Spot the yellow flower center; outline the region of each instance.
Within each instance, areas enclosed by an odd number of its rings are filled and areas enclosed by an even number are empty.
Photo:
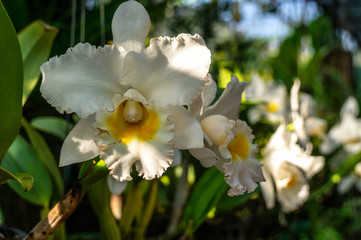
[[[297,181],[296,177],[293,175],[288,179],[287,180],[286,187],[290,188],[291,187],[295,186]]]
[[[360,142],[361,140],[359,137],[355,137],[348,139],[346,142],[346,144],[356,144]]]
[[[248,157],[250,145],[246,136],[242,134],[238,134],[228,145],[227,147],[230,152],[232,156],[232,160],[235,161],[237,161],[238,157],[242,159],[244,161],[248,159]]]
[[[276,112],[278,109],[278,105],[274,103],[270,102],[272,103],[267,104],[266,109],[266,111],[271,112]]]
[[[297,182],[297,178],[293,173],[292,175],[279,181],[279,186],[284,189],[285,188],[291,188],[295,186]]]
[[[116,110],[111,116],[106,119],[106,126],[110,133],[113,138],[117,141],[127,144],[135,138],[141,141],[149,141],[153,139],[158,131],[160,126],[160,122],[157,113],[151,110],[147,110],[145,106],[139,102],[130,100],[126,100],[120,104]]]

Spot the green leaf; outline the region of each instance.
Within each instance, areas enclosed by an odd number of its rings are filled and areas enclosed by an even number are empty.
[[[29,95],[30,95],[37,83],[40,75],[40,67],[49,57],[54,39],[58,33],[57,29],[48,25],[41,20],[37,20],[32,23],[25,28],[20,32],[18,36],[21,48],[24,67],[24,84],[23,91],[22,104],[24,105]]]
[[[334,185],[338,183],[341,178],[349,174],[353,171],[355,166],[360,162],[361,162],[361,150],[359,153],[349,156],[342,164],[329,178],[327,182],[323,184],[320,188],[315,191],[310,195],[309,200],[313,200],[322,195],[331,189]]]
[[[52,187],[51,180],[46,170],[32,148],[24,138],[20,136],[18,136],[10,147],[2,162],[2,167],[12,172],[25,172],[31,174],[34,178],[34,184],[32,189],[28,192],[24,192],[22,188],[16,182],[10,181],[8,183],[11,188],[18,194],[23,198],[32,203],[43,206],[48,206],[49,204],[52,193]]]
[[[37,117],[39,118],[34,118],[31,122],[32,127],[33,127],[44,132],[55,136],[60,138],[60,139],[64,140],[69,132],[73,127],[73,124],[72,124],[65,120],[61,118],[55,117]]]
[[[224,180],[224,175],[217,169],[214,167],[209,169],[204,173],[196,184],[189,199],[185,208],[182,224],[182,227],[185,228],[188,235],[192,235],[195,231],[206,218],[208,214],[217,204],[220,198],[227,192],[228,186]]]
[[[34,179],[30,174],[22,173],[13,174],[6,170],[0,167],[0,184],[4,184],[5,183],[9,180],[16,180],[20,185],[23,189],[25,191],[30,191],[33,185]]]
[[[15,30],[0,0],[0,80],[0,126],[0,163],[11,143],[15,138],[19,130],[22,111],[21,101],[22,93],[23,71],[23,67],[21,53],[19,44]]]
[[[222,195],[221,198],[218,203],[217,206],[216,210],[215,215],[219,215],[230,211],[245,203],[246,202],[250,199],[257,196],[260,191],[260,187],[258,187],[254,192],[245,194],[239,196],[235,196],[231,197],[226,194]]]
[[[56,187],[58,197],[60,198],[63,194],[63,183],[61,174],[58,167],[55,159],[48,145],[44,139],[36,130],[32,128],[28,122],[23,117],[22,124],[35,151],[39,159],[49,172],[53,179]]]

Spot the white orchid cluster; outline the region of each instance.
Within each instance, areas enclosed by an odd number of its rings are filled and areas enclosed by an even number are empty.
[[[273,208],[277,197],[283,211],[288,212],[292,211],[302,206],[309,196],[309,188],[308,181],[324,167],[324,156],[311,156],[312,148],[312,144],[309,140],[310,136],[323,136],[326,129],[325,120],[318,118],[314,116],[314,102],[309,95],[304,94],[299,97],[300,81],[296,79],[291,90],[290,103],[288,106],[286,101],[287,97],[286,88],[282,85],[278,85],[272,82],[265,83],[258,75],[254,75],[251,79],[250,89],[246,89],[246,95],[248,99],[259,100],[263,102],[249,111],[249,117],[258,121],[262,116],[272,122],[279,122],[280,124],[265,147],[262,153],[264,167],[263,171],[266,181],[261,183],[261,187],[267,208]],[[293,126],[293,130],[290,130],[289,126]]]
[[[51,59],[41,66],[43,79],[40,90],[45,99],[60,112],[76,113],[81,119],[67,137],[61,149],[60,166],[86,161],[97,156],[104,160],[110,172],[111,182],[120,182],[132,180],[131,173],[133,164],[141,177],[149,180],[160,177],[172,163],[175,149],[188,149],[206,167],[215,166],[226,175],[225,179],[231,188],[228,194],[232,196],[254,191],[258,182],[264,180],[260,163],[255,157],[256,147],[253,143],[254,137],[246,123],[238,119],[242,92],[246,83],[240,83],[237,78],[233,78],[220,98],[213,105],[209,106],[215,97],[216,87],[208,72],[211,61],[211,54],[204,41],[199,35],[181,34],[174,38],[160,37],[151,39],[149,46],[144,47],[150,27],[149,15],[141,4],[132,0],[121,4],[115,13],[112,21],[113,45],[97,47],[81,43],[70,49],[63,55]]]

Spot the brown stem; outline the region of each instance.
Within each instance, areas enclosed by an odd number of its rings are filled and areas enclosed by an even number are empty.
[[[63,199],[52,208],[45,218],[38,223],[28,234],[23,240],[34,240],[32,239],[40,240],[48,238],[60,225],[62,223],[71,215],[78,205],[82,197],[82,190],[80,184],[76,184],[64,197]]]

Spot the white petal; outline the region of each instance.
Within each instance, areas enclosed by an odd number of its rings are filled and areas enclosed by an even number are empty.
[[[337,189],[340,194],[343,194],[349,191],[354,184],[356,183],[357,179],[354,175],[355,174],[350,174],[350,175],[343,177],[339,183],[338,182]]]
[[[179,149],[202,148],[204,146],[203,141],[203,131],[200,124],[184,107],[180,106],[170,106],[169,109],[172,115],[174,126],[175,131],[174,142],[174,147]]]
[[[231,81],[227,84],[226,88],[216,103],[206,109],[201,117],[206,117],[210,115],[218,114],[223,115],[229,118],[234,120],[239,118],[240,108],[240,104],[242,100],[242,94],[247,84],[246,82],[239,82],[238,78],[232,75]]]
[[[74,127],[66,138],[61,149],[59,166],[65,166],[71,164],[85,161],[93,158],[99,155],[98,151],[98,147],[96,145],[94,141],[95,133],[93,127],[95,121],[94,116],[90,116],[85,119],[81,119]]]
[[[121,4],[116,11],[113,17],[112,24],[113,39],[113,43],[122,47],[128,51],[134,51],[139,52],[144,49],[146,37],[147,37],[150,27],[150,19],[148,14],[144,7],[140,3],[131,0]]]
[[[330,130],[328,134],[328,137],[335,141],[336,143],[343,144],[345,147],[350,146],[352,150],[352,145],[355,145],[358,141],[360,144],[361,134],[361,120],[357,119],[353,116],[349,114],[345,114],[342,119],[341,122],[333,126]],[[355,150],[357,151],[357,147]]]
[[[193,156],[201,162],[202,166],[207,168],[211,167],[215,165],[217,161],[217,157],[215,153],[209,149],[207,148],[197,148],[195,149],[189,149],[189,151],[192,155]]]
[[[43,96],[52,106],[56,107],[59,112],[76,113],[82,118],[94,113],[100,109],[113,109],[112,98],[114,94],[123,92],[123,88],[117,80],[121,77],[122,67],[122,55],[116,47],[107,45],[103,47],[96,48],[88,44],[78,44],[73,48],[69,49],[66,54],[52,58],[41,66],[41,70],[43,74],[43,80],[40,89]]]
[[[198,117],[202,114],[205,107],[209,106],[209,104],[211,104],[215,97],[216,96],[217,86],[216,82],[213,80],[210,74],[208,74],[204,84],[202,90],[201,94],[195,99],[189,107],[190,112],[195,116]]]
[[[299,96],[298,96],[301,84],[300,80],[295,78],[294,83],[291,89],[290,96],[290,103],[292,112],[298,112],[299,110]]]
[[[261,106],[256,106],[249,109],[247,117],[248,117],[250,123],[253,124],[257,123],[261,118],[262,116],[262,108],[259,107]]]
[[[345,101],[340,111],[340,114],[341,118],[342,118],[347,115],[357,117],[359,113],[359,106],[357,101],[353,96],[349,96]]]
[[[122,84],[131,86],[138,91],[150,101],[154,101],[159,106],[164,107],[169,104],[174,105],[188,105],[199,95],[208,73],[210,62],[210,52],[203,40],[199,35],[180,34],[175,38],[164,37],[151,40],[150,46],[140,53],[130,52],[127,54],[125,63],[126,69],[125,77],[121,80]]]
[[[135,141],[131,144],[136,144],[139,149],[139,158],[140,160],[136,162],[136,168],[139,173],[139,176],[143,176],[145,179],[150,180],[155,178],[159,178],[172,163],[173,161],[173,149],[170,147],[161,143],[154,141],[153,140],[150,144],[146,142],[137,142]]]
[[[113,194],[120,195],[122,193],[123,193],[127,186],[128,181],[123,181],[121,182],[117,180],[110,175],[108,175],[107,178],[107,183],[110,190]]]
[[[333,139],[328,136],[327,136],[323,138],[323,141],[320,146],[320,152],[323,154],[329,154],[335,150],[339,145],[340,144]]]
[[[302,155],[295,156],[291,158],[288,158],[288,162],[289,162],[302,169],[306,175],[307,178],[309,179],[315,175],[317,173],[323,169],[325,160],[323,156],[307,156],[306,154],[302,154]]]
[[[217,83],[213,80],[211,75],[209,74],[208,73],[206,81],[203,87],[201,95],[202,96],[203,108],[207,107],[211,104],[214,99],[216,95],[217,89]]]
[[[232,161],[223,165],[224,169],[225,176],[226,176],[225,180],[231,188],[228,192],[228,196],[236,196],[244,194],[246,191],[249,193],[254,191],[258,186],[256,182],[264,181],[263,173],[261,169],[262,165],[255,159],[248,159],[244,163],[244,161],[240,159],[237,161]]]
[[[173,162],[171,166],[171,167],[175,167],[181,165],[182,163],[182,152],[180,150],[176,149],[174,149],[174,157]]]
[[[129,150],[127,146],[120,143],[109,145],[100,152],[100,156],[106,164],[108,169],[110,170],[109,174],[118,181],[129,181],[133,179],[130,175],[133,163],[137,160],[137,152]]]
[[[287,212],[292,211],[304,204],[307,199],[309,195],[309,188],[307,180],[303,175],[303,173],[295,166],[284,161],[279,167],[276,172],[273,172],[274,177],[276,185],[277,193],[277,197],[282,207],[283,211]],[[294,183],[290,186],[286,186],[288,185],[283,182],[290,178],[293,178]]]
[[[274,207],[275,205],[275,200],[276,196],[275,195],[275,191],[272,178],[271,177],[267,170],[264,167],[263,169],[263,173],[266,181],[260,182],[260,186],[262,191],[263,197],[265,201],[266,205],[267,208],[270,209]]]

